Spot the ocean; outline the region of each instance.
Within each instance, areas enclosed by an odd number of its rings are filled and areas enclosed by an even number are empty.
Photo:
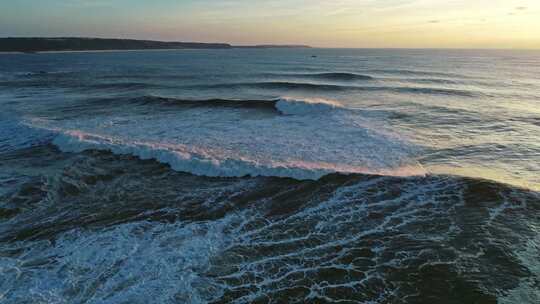
[[[0,55],[0,303],[540,303],[540,51],[467,50],[303,49],[233,49],[219,50],[117,51]]]

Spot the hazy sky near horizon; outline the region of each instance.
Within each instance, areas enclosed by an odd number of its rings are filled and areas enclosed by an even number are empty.
[[[78,36],[134,38],[179,41],[226,42],[237,44],[306,44],[325,47],[398,47],[517,48],[540,48],[540,0],[304,0],[121,0],[0,0],[0,36]]]

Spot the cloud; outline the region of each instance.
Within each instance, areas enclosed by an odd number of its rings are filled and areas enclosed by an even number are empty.
[[[519,14],[519,13],[515,11],[524,11],[528,9],[528,7],[524,6],[518,6],[516,7],[515,7],[513,12],[508,13],[509,16],[514,16]]]

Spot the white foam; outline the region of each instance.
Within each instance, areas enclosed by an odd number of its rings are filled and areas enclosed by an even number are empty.
[[[337,109],[342,109],[343,105],[339,102],[325,99],[308,98],[298,99],[285,97],[278,100],[276,104],[276,108],[282,113],[288,115],[304,115],[322,113]]]
[[[143,159],[154,159],[170,165],[173,169],[206,176],[267,176],[290,177],[298,179],[317,179],[327,174],[337,172],[408,176],[425,173],[413,158],[414,148],[399,138],[371,129],[364,119],[346,111],[331,111],[322,117],[318,115],[282,115],[246,120],[247,115],[254,116],[252,109],[192,109],[178,113],[162,113],[150,115],[136,115],[117,117],[104,117],[74,121],[58,121],[52,122],[30,121],[31,125],[54,131],[58,134],[54,142],[63,151],[78,152],[90,149],[108,150],[115,153],[135,155]],[[281,101],[291,106],[289,113],[299,112],[306,114],[301,108],[330,109],[338,106],[331,102],[322,103]]]
[[[540,276],[540,266],[538,254],[540,247],[540,234],[535,237],[528,240],[524,249],[518,250],[515,253],[516,258],[531,272],[531,276],[523,279],[517,287],[511,290],[503,297],[499,298],[499,302],[504,304],[521,303],[540,303],[540,291],[537,286],[537,280]]]
[[[178,301],[184,303],[207,303],[209,299],[219,297],[221,290],[219,286],[209,278],[203,275],[209,266],[210,260],[228,244],[228,236],[223,230],[234,218],[228,217],[217,221],[186,224],[182,223],[166,224],[151,222],[128,223],[97,231],[73,230],[60,235],[54,244],[46,241],[32,244],[33,249],[18,259],[0,258],[0,272],[9,280],[0,285],[5,288],[13,304],[25,300],[32,302],[55,303],[109,303],[128,302],[165,303]],[[34,272],[31,265],[36,263],[47,263],[49,267],[44,267]],[[4,294],[0,293],[0,303]]]

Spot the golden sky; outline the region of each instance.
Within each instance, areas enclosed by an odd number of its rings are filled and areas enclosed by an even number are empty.
[[[227,42],[235,44],[290,43],[326,47],[464,48],[540,48],[540,0],[335,0],[331,1],[309,0],[175,0],[18,0],[1,2],[0,7],[0,36],[78,36],[117,37],[188,41]]]

